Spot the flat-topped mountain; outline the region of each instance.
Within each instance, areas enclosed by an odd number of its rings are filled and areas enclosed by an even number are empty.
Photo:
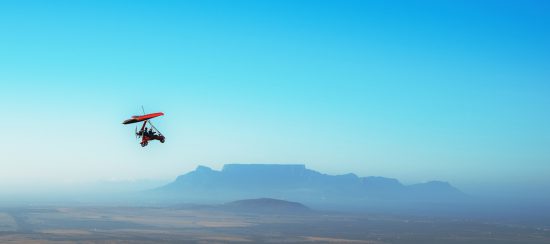
[[[302,164],[227,164],[219,171],[203,166],[199,166],[193,171],[178,177],[174,182],[153,190],[154,193],[175,199],[180,198],[186,200],[204,200],[222,202],[231,201],[235,199],[260,198],[266,198],[288,199],[301,202],[344,203],[355,203],[360,204],[364,202],[395,200],[411,202],[447,202],[463,198],[465,195],[447,182],[434,181],[411,185],[404,185],[395,179],[380,177],[359,177],[355,174],[333,175],[324,174],[308,169]]]

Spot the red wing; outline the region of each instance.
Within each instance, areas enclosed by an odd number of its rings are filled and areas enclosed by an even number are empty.
[[[132,118],[124,121],[123,124],[128,124],[135,123],[150,119],[157,117],[162,116],[165,114],[161,112],[157,112],[159,113],[153,113],[140,116],[132,116]]]

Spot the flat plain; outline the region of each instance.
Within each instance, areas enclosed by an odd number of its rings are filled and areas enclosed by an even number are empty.
[[[165,208],[143,207],[55,207],[17,207],[0,209],[0,243],[229,243],[371,243],[375,244],[396,243],[550,243],[550,229],[538,227],[501,224],[477,221],[439,218],[393,216],[328,212],[315,212],[300,214],[273,214],[249,213],[225,211],[213,208]]]

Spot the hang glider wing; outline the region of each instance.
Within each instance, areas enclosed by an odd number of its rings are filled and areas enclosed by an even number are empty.
[[[164,113],[160,112],[156,113],[146,114],[145,115],[137,116],[132,116],[132,118],[126,120],[121,124],[130,124],[140,122],[164,115]]]

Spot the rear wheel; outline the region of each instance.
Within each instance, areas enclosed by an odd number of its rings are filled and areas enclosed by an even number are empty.
[[[143,143],[142,141],[141,146],[144,147],[148,145],[148,142],[146,141],[144,142]]]

